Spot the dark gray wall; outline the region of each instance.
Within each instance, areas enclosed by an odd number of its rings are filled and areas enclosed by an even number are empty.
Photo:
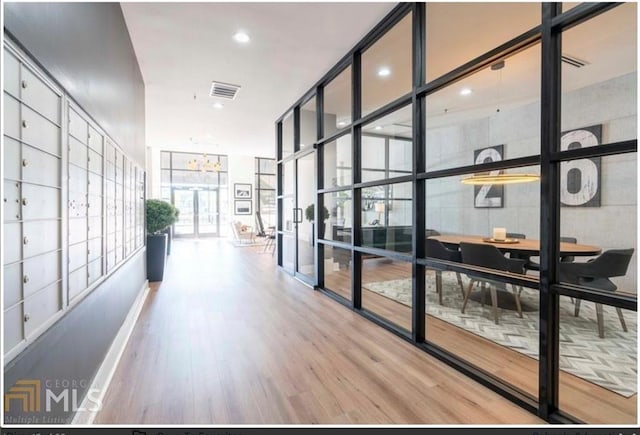
[[[25,50],[29,52],[49,73],[140,166],[145,167],[144,97],[144,83],[119,3],[4,3],[5,28]]]
[[[107,281],[92,292],[76,306],[70,309],[66,315],[5,367],[5,393],[19,379],[35,379],[41,381],[43,391],[46,382],[69,381],[78,383],[78,406],[116,335],[128,313],[145,280],[145,251],[141,250],[115,272]],[[51,423],[66,423],[74,416],[72,410],[64,411],[62,403],[58,405],[52,402],[51,412],[46,412],[44,392],[42,392],[41,402],[42,413],[22,413],[19,405],[11,408],[11,413],[5,413],[5,423],[21,423],[12,419],[29,418],[39,418],[38,423],[46,423],[54,419],[60,419]],[[64,386],[52,384],[51,391],[57,395],[63,391]]]
[[[5,29],[12,39],[34,58],[83,109],[141,166],[145,167],[144,116],[144,84],[119,3],[4,3]],[[141,288],[146,278],[145,257],[143,249],[134,256],[5,367],[5,393],[18,379],[37,379],[44,383],[48,381],[74,381],[78,384],[77,391],[79,405]],[[73,416],[73,412],[56,405],[51,412],[21,414],[17,412],[5,413],[5,422],[21,423],[11,418],[39,418],[40,423],[50,424],[68,422]],[[54,387],[52,392],[59,393],[63,389]],[[42,407],[44,412],[44,394],[43,390]]]

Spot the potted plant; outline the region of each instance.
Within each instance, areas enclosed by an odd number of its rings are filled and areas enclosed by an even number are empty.
[[[314,232],[313,234],[314,229],[313,227],[315,223],[314,219],[315,217],[315,204],[311,204],[306,207],[305,212],[305,216],[306,220],[312,223],[312,232],[311,243],[313,246],[314,240]],[[325,205],[323,208],[323,213],[319,228],[319,237],[322,238],[324,237],[324,232],[325,228],[324,221],[330,217],[330,212]]]
[[[163,277],[166,258],[167,246],[167,235],[163,231],[177,221],[177,209],[168,202],[149,198],[146,202],[147,251],[147,278],[151,281],[162,281]]]

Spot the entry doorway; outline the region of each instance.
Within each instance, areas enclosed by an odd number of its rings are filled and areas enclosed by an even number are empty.
[[[219,228],[219,189],[187,188],[172,188],[172,201],[175,207],[180,211],[178,220],[174,225],[173,237],[190,237],[194,238],[205,237],[215,237],[220,235]]]

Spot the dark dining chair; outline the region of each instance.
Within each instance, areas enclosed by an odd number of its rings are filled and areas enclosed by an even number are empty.
[[[528,270],[540,271],[540,265],[530,259],[525,267]],[[577,244],[577,238],[573,237],[560,237],[560,242]],[[560,262],[573,262],[575,259],[575,257],[571,255],[565,256],[560,256]]]
[[[462,261],[466,264],[515,273],[524,274],[524,266],[527,260],[509,258],[505,257],[499,249],[492,245],[479,244],[460,242]],[[472,288],[480,282],[483,295],[487,285],[490,287],[494,318],[495,324],[499,323],[497,296],[497,290],[507,291],[507,284],[502,282],[477,278],[472,278],[466,293],[462,308],[464,314]],[[519,317],[523,318],[520,298],[520,293],[516,286],[512,285],[513,292]]]
[[[619,249],[607,250],[599,256],[584,263],[572,262],[561,262],[559,266],[559,275],[560,281],[610,292],[616,292],[617,286],[608,278],[626,275],[630,261],[634,252],[634,248],[628,249]],[[599,337],[604,339],[604,333],[603,310],[602,304],[596,303],[596,317]],[[627,333],[627,329],[622,311],[619,307],[615,307],[623,330]],[[574,316],[579,316],[581,300],[577,299],[575,303],[575,309]]]
[[[456,249],[450,249],[446,247],[438,240],[428,238],[425,241],[425,255],[428,257],[460,263],[462,262],[461,252]],[[442,270],[436,270],[436,291],[438,294],[439,304],[443,306]],[[464,290],[464,286],[459,272],[456,272],[457,280],[461,290],[462,297],[464,298],[465,294]]]

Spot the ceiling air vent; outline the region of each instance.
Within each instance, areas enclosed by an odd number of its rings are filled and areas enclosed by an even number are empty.
[[[564,54],[561,56],[562,62],[577,68],[581,68],[589,64],[589,62],[582,60],[570,55]]]
[[[212,82],[210,92],[210,96],[232,100],[234,99],[240,87],[239,85],[230,84],[226,83],[218,82]]]

